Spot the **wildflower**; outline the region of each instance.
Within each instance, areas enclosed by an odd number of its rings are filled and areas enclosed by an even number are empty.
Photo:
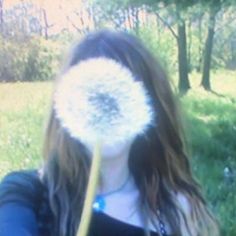
[[[139,134],[144,133],[148,126],[152,123],[154,116],[148,95],[142,83],[138,81],[136,81],[130,70],[114,60],[101,57],[85,60],[74,66],[65,73],[59,81],[54,94],[54,107],[57,117],[60,121],[62,126],[66,129],[71,136],[86,143],[93,144],[96,142],[97,138],[101,139],[103,143],[109,144],[123,142],[132,139]]]

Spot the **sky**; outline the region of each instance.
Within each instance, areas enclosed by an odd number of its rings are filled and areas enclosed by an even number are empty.
[[[28,2],[43,8],[46,10],[49,25],[53,25],[53,28],[49,29],[54,31],[52,32],[58,32],[63,28],[69,28],[73,26],[67,22],[69,21],[65,17],[69,16],[71,20],[77,24],[78,24],[78,19],[76,19],[76,15],[72,13],[75,9],[79,9],[83,6],[83,2],[85,2],[85,0],[3,0],[3,7],[4,9],[8,9],[19,3],[24,2],[28,3]]]
[[[77,6],[77,7],[82,4],[82,0],[3,0],[4,7],[8,8],[13,6],[18,3],[23,2],[30,2],[35,4],[38,5],[44,6],[49,9],[52,9],[60,5],[60,4],[66,6],[66,5],[69,6],[74,7],[72,6]]]

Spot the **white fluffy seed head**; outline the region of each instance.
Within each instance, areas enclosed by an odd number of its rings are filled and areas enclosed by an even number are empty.
[[[98,138],[104,143],[111,145],[135,138],[138,134],[142,134],[152,122],[154,118],[154,114],[150,102],[149,98],[141,82],[135,81],[131,71],[114,60],[101,57],[99,58],[94,58],[83,61],[69,69],[60,79],[55,90],[54,99],[54,107],[57,118],[60,120],[61,124],[68,132],[72,137],[90,145],[94,144]]]

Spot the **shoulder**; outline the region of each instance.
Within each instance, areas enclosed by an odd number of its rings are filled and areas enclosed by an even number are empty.
[[[191,212],[191,206],[190,201],[187,196],[188,195],[183,194],[185,193],[178,192],[177,194],[176,192],[176,197],[177,203],[181,210],[183,210],[185,214],[189,215]]]
[[[198,232],[198,222],[194,216],[194,208],[191,202],[191,198],[187,195],[183,193],[180,192],[176,194],[177,203],[180,210],[179,215],[181,232],[183,236],[191,235],[195,236],[199,235]]]
[[[0,184],[0,206],[8,202],[19,202],[28,206],[33,207],[33,203],[39,201],[44,187],[39,178],[36,170],[28,170],[24,171],[20,171],[12,172],[6,175],[2,180]]]
[[[20,236],[31,235],[38,236],[38,224],[36,210],[37,212],[40,205],[43,185],[41,183],[38,176],[37,171],[19,171],[17,172],[12,172],[5,176],[2,180],[0,184],[0,235],[2,236],[15,235]]]

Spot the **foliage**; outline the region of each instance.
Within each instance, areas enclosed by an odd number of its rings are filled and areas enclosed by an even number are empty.
[[[27,1],[19,1],[18,4],[16,0],[15,4],[10,8],[4,9],[5,1],[3,1],[3,7],[2,12],[3,10],[2,18],[3,26],[2,24],[1,32],[4,37],[14,36],[14,37],[20,32],[25,35],[36,34],[41,34],[42,30],[42,25],[40,21],[40,10],[36,5],[31,2]]]
[[[58,65],[59,58],[60,52],[60,45],[51,42],[39,37],[34,37],[22,40],[17,40],[9,39],[7,40],[0,36],[0,81],[4,81],[8,82],[15,81],[25,81],[46,80],[51,79]]]
[[[147,25],[143,27],[140,27],[139,31],[139,35],[144,44],[146,44],[147,48],[152,52],[160,62],[164,68],[168,71],[172,72],[172,73],[177,71],[177,51],[176,44],[172,41],[172,37],[169,31],[164,28],[163,28],[158,31],[153,31],[153,24],[151,25]]]
[[[236,42],[235,23],[236,19],[235,14],[235,7],[232,6],[227,8],[227,11],[223,11],[219,12],[217,19],[217,25],[215,35],[215,45],[213,53],[213,63],[214,67],[220,67],[230,69],[236,69]]]

